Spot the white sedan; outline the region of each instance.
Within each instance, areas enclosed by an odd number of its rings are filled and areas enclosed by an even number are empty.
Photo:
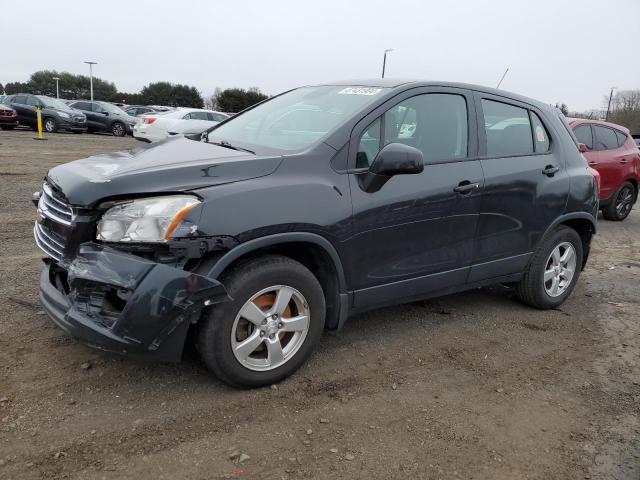
[[[199,133],[229,118],[229,116],[223,113],[209,110],[184,108],[180,108],[175,110],[167,112],[159,112],[152,114],[146,114],[138,118],[133,130],[133,136],[138,140],[148,142],[156,142],[174,134],[194,134]]]

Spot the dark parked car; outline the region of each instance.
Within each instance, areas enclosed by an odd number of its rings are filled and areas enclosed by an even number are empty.
[[[39,219],[34,228],[37,245],[48,255],[40,280],[40,297],[45,310],[63,330],[95,347],[134,356],[178,361],[190,329],[205,366],[230,385],[250,387],[274,383],[293,373],[310,355],[324,329],[338,331],[350,315],[370,309],[495,284],[512,285],[521,301],[540,309],[556,308],[569,297],[587,260],[598,207],[596,183],[564,117],[549,105],[501,91],[460,84],[382,80],[304,87],[284,93],[243,112],[195,137],[177,136],[138,150],[101,155],[54,167],[48,173],[41,194],[37,196]]]
[[[636,144],[629,134],[629,130],[622,126],[608,122],[585,119],[568,119],[579,142],[584,145],[584,154],[590,166],[599,172],[601,179],[599,198],[603,215],[607,220],[622,221],[629,215],[638,197],[638,188],[640,184],[640,152]]]
[[[17,113],[20,124],[28,126],[33,129],[37,129],[37,113],[36,108],[41,108],[41,114],[43,129],[49,133],[53,133],[59,130],[65,130],[77,133],[81,133],[87,130],[87,119],[83,113],[70,107],[61,100],[39,95],[25,94],[10,95],[5,98],[4,103],[14,109]]]
[[[0,128],[4,130],[8,130],[13,129],[19,125],[18,117],[17,112],[8,106],[0,104]]]
[[[82,100],[70,104],[71,107],[82,111],[87,115],[88,132],[97,132],[102,131],[111,133],[115,136],[123,137],[127,134],[132,134],[133,129],[136,119],[118,107],[108,102],[96,101],[88,101]]]

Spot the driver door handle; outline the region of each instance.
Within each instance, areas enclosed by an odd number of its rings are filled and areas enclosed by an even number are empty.
[[[460,182],[458,186],[453,189],[454,192],[463,194],[467,194],[471,192],[473,190],[479,188],[479,184],[477,183],[472,183],[467,180]]]

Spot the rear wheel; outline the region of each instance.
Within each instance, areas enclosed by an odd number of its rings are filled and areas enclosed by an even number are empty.
[[[120,122],[114,122],[111,127],[111,131],[114,136],[121,137],[125,136],[126,132],[124,125]]]
[[[575,286],[582,268],[583,254],[582,240],[576,231],[566,226],[560,226],[553,231],[543,240],[532,258],[528,269],[516,288],[519,299],[527,304],[540,309],[549,309],[558,307],[569,297]]]
[[[55,119],[50,117],[44,119],[44,130],[49,133],[55,133],[58,129],[58,125]]]
[[[325,306],[323,290],[314,275],[303,265],[287,257],[270,255],[243,262],[226,275],[223,282],[232,300],[217,305],[204,315],[198,328],[197,345],[203,362],[219,378],[227,384],[240,387],[257,387],[277,382],[292,374],[306,361],[322,334],[325,317]]]
[[[612,200],[608,206],[602,209],[602,212],[605,219],[615,221],[622,221],[629,215],[635,202],[637,193],[634,185],[629,182],[624,182],[619,188],[613,196]]]

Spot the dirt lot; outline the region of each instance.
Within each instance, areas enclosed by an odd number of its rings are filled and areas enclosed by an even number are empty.
[[[139,146],[135,140],[93,135],[51,134],[47,142],[35,142],[31,131],[0,132],[0,359],[0,478],[146,479],[295,478],[625,479],[640,479],[640,207],[623,224],[601,220],[592,256],[573,295],[561,310],[540,312],[517,303],[507,289],[496,287],[369,313],[350,320],[340,336],[325,336],[316,355],[299,373],[275,387],[249,391],[232,390],[207,374],[193,353],[181,364],[145,364],[96,352],[67,337],[51,323],[38,304],[37,287],[41,255],[30,238],[35,214],[30,198],[51,166],[91,154]],[[249,455],[250,459],[231,459],[233,452]]]

